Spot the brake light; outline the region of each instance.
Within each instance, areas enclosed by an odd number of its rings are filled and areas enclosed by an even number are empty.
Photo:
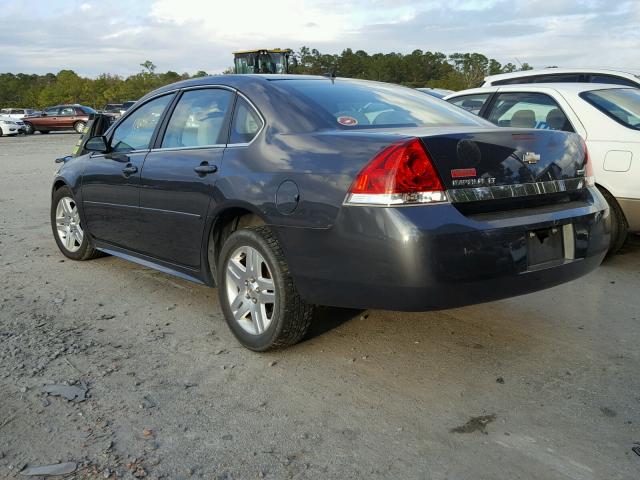
[[[410,140],[390,145],[375,156],[360,172],[353,183],[346,200],[346,204],[364,204],[387,205],[431,203],[438,203],[448,201],[443,185],[431,160],[422,145],[419,139],[415,138]]]
[[[584,154],[584,158],[583,165],[584,173],[586,184],[586,186],[595,186],[595,180],[594,176],[592,163],[589,154],[587,146],[585,141],[581,137]]]

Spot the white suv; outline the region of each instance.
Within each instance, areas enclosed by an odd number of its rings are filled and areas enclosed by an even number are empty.
[[[548,68],[546,69],[521,71],[490,76],[485,77],[483,87],[535,83],[592,83],[613,84],[640,88],[640,79],[639,72],[613,70],[605,69],[573,68]]]
[[[510,127],[560,130],[579,133],[586,142],[597,185],[609,203],[612,217],[612,240],[610,253],[615,253],[623,244],[628,232],[640,232],[640,89],[614,85],[574,83],[530,84],[484,87],[457,92],[444,98],[449,102],[489,120],[499,126]]]

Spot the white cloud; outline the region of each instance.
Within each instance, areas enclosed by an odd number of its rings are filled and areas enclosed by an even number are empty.
[[[268,2],[253,0],[231,2],[227,0],[102,0],[96,3],[66,0],[62,2],[35,3],[33,9],[17,8],[10,3],[0,11],[0,43],[4,48],[0,61],[0,71],[27,72],[56,72],[65,67],[90,76],[105,72],[129,74],[139,70],[138,64],[149,58],[158,66],[158,70],[219,72],[232,64],[232,50],[262,47],[288,47],[296,49],[304,45],[329,53],[338,53],[348,47],[369,52],[408,52],[418,49],[448,53],[476,51],[504,62],[526,61],[538,67],[553,65],[615,66],[640,68],[638,55],[640,8],[639,0],[623,0],[613,3],[609,0],[272,0]]]

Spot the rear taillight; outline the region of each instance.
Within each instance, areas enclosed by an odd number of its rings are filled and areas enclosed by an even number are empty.
[[[374,157],[362,170],[358,175],[352,185],[345,203],[350,204],[390,205],[439,203],[448,201],[443,185],[429,157],[419,139],[415,138],[410,140],[390,145]]]
[[[586,186],[595,186],[595,180],[593,171],[593,167],[591,161],[586,143],[583,138],[581,139],[584,152],[584,159],[583,166]]]

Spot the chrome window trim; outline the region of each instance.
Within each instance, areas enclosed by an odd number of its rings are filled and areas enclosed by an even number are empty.
[[[164,147],[154,148],[150,150],[150,152],[167,151],[196,150],[214,148],[225,148],[227,144],[214,144],[210,145],[189,146],[179,147]]]
[[[249,98],[237,89],[226,85],[214,84],[205,84],[173,90],[171,92],[177,91],[179,90],[183,92],[204,89],[218,88],[227,90],[233,92],[240,97],[244,99],[247,103],[259,117],[262,123],[261,127],[250,142],[206,145],[200,146],[176,147],[161,147],[150,149],[150,152],[165,151],[174,151],[200,149],[215,148],[230,148],[247,147],[253,143],[262,132],[266,126],[266,122],[265,118]],[[155,98],[170,92],[166,92],[162,94],[152,97]],[[234,114],[235,112],[235,103],[234,105]],[[233,122],[233,117],[230,121]]]
[[[246,101],[247,103],[254,111],[258,116],[262,122],[261,128],[258,131],[249,142],[233,143],[227,144],[227,147],[232,147],[236,148],[241,147],[247,147],[253,143],[259,136],[266,127],[266,120],[261,113],[249,99],[241,92],[236,90],[237,95]],[[230,128],[230,135],[233,121],[232,117]],[[235,113],[235,105],[234,107],[234,115]]]
[[[139,150],[123,151],[115,152],[115,151],[107,153],[91,152],[90,153],[90,158],[103,158],[107,156],[111,156],[121,154],[121,155],[125,155],[143,153],[148,153],[152,150],[150,149],[137,149]]]
[[[580,190],[590,185],[588,177],[579,177],[575,178],[506,185],[496,185],[468,188],[455,188],[446,190],[451,203],[463,203],[486,200],[492,200],[513,198],[554,193],[560,193]]]

